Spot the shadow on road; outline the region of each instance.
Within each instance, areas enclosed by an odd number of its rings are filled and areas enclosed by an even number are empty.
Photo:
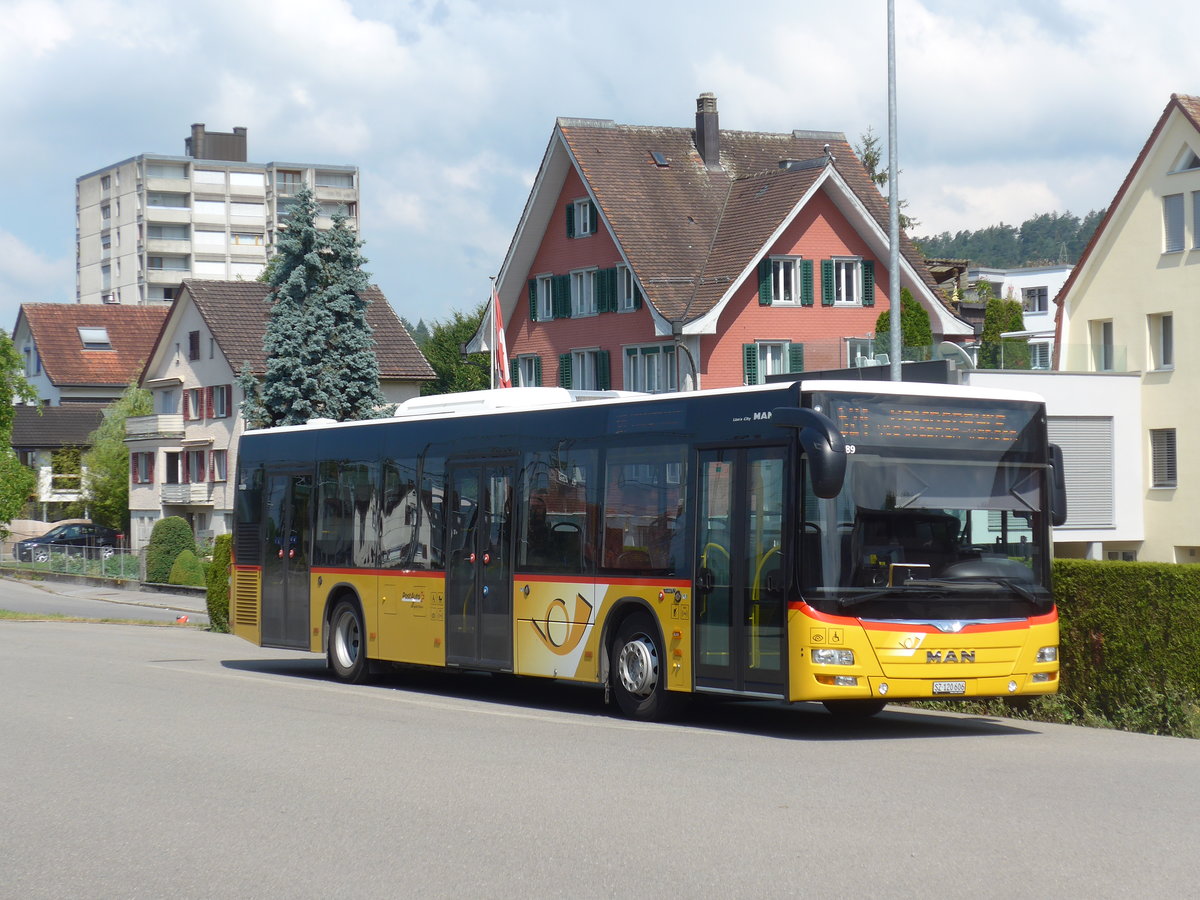
[[[1013,720],[912,709],[893,703],[876,716],[864,720],[830,715],[820,704],[756,700],[733,700],[702,695],[688,697],[680,714],[660,727],[680,726],[741,733],[786,740],[822,741],[924,739],[944,737],[1025,735],[1036,731]],[[416,668],[391,667],[375,675],[369,685],[351,689],[366,691],[396,691],[427,696],[592,717],[619,717],[615,705],[604,706],[602,690],[595,686],[501,674]],[[296,679],[334,682],[323,660],[318,659],[222,660],[224,668]]]

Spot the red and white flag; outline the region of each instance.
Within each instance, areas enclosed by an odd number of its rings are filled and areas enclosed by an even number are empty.
[[[498,295],[493,286],[492,305],[493,313],[494,341],[493,339],[494,368],[496,375],[496,387],[503,388],[511,388],[512,384],[503,322]]]

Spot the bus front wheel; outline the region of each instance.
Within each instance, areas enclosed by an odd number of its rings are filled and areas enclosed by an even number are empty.
[[[342,601],[335,608],[330,621],[330,632],[327,653],[329,667],[338,679],[348,683],[360,684],[368,680],[369,670],[362,618],[357,605],[349,601]]]
[[[619,627],[612,648],[611,684],[619,707],[623,714],[631,718],[643,720],[660,720],[668,717],[676,703],[666,690],[666,659],[652,619],[646,613],[637,612],[625,619]]]

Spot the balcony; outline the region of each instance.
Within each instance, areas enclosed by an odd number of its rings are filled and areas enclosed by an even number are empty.
[[[201,483],[166,484],[161,485],[160,498],[163,505],[210,505],[214,502],[212,496],[213,482],[203,482]]]
[[[164,438],[182,439],[184,432],[184,423],[182,414],[164,414],[151,416],[131,417],[126,419],[126,440],[140,440]]]
[[[148,238],[143,245],[139,245],[139,252],[142,252],[144,245],[144,251],[150,254],[176,255],[191,253],[191,241],[186,238]]]

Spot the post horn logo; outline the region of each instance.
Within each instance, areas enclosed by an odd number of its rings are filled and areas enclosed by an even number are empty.
[[[573,614],[568,611],[567,602],[557,597],[549,603],[544,617],[533,621],[534,625],[547,648],[558,655],[564,656],[569,654],[577,648],[586,633],[587,625],[591,620],[593,606],[582,595],[576,594],[573,603]]]

